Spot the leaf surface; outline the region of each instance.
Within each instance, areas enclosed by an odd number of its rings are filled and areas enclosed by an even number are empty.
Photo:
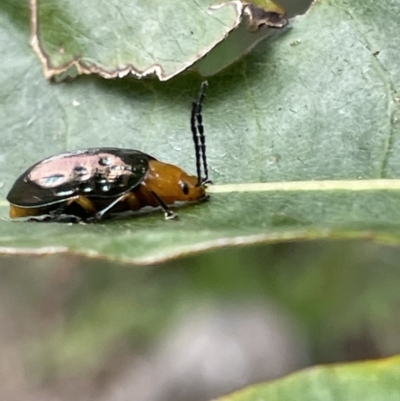
[[[1,197],[0,250],[5,253],[70,251],[138,263],[151,263],[194,251],[233,244],[333,237],[365,237],[398,244],[400,236],[399,188],[400,164],[400,110],[398,97],[400,77],[400,2],[392,0],[383,5],[374,1],[318,1],[306,15],[297,18],[290,29],[261,44],[243,60],[209,80],[209,89],[203,110],[209,165],[213,182],[210,202],[182,208],[179,221],[164,221],[161,212],[94,225],[32,224],[8,221],[6,195],[16,177],[36,161],[61,151],[100,146],[117,146],[138,149],[193,173],[195,169],[189,122],[191,102],[196,96],[201,81],[196,75],[186,74],[168,82],[121,80],[105,80],[94,77],[84,77],[67,84],[49,84],[43,77],[40,64],[28,43],[28,6],[21,0],[7,0],[0,5],[0,48],[4,59],[0,67],[0,121],[2,134],[0,140]]]
[[[278,30],[268,28],[269,18],[257,34],[250,33],[248,27],[254,18],[244,11],[247,6],[238,0],[216,3],[209,0],[191,0],[179,3],[171,1],[154,2],[110,0],[101,2],[93,1],[66,0],[62,3],[56,3],[51,0],[31,0],[32,44],[43,65],[46,78],[61,79],[82,74],[98,74],[106,78],[121,77],[131,74],[138,78],[157,76],[161,81],[168,80],[191,66],[210,52],[241,25],[241,32],[228,40],[231,53],[226,60],[220,60],[208,73],[212,75],[212,70],[216,71],[230,64],[255,43]],[[262,4],[261,8],[275,12],[272,24],[274,28],[283,27],[287,22],[284,11],[270,0]],[[218,58],[226,58],[228,52],[218,51]]]
[[[221,40],[238,24],[241,12],[241,2],[233,2],[216,10],[210,10],[211,2],[204,1],[200,4],[196,1],[187,1],[174,5],[167,1],[157,3],[138,1],[125,3],[117,0],[99,2],[95,1],[80,2],[75,0],[68,0],[62,3],[44,0],[39,2],[35,0],[31,2],[34,16],[34,29],[38,44],[37,49],[46,59],[48,70],[63,70],[76,61],[77,67],[81,66],[89,71],[98,71],[107,76],[127,75],[129,71],[138,76],[156,73],[161,78],[166,79],[187,67]]]

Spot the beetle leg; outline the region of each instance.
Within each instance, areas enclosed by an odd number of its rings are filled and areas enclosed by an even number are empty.
[[[108,212],[113,207],[120,202],[122,202],[128,197],[130,193],[126,193],[117,198],[112,202],[104,208],[96,213],[95,214],[93,218],[87,219],[87,220],[92,222],[96,221],[100,221],[103,218],[104,214]]]
[[[170,209],[168,207],[157,194],[153,191],[151,191],[152,194],[155,199],[161,208],[163,209],[165,217],[166,220],[170,220],[178,218],[178,215],[175,213]]]
[[[60,223],[79,223],[83,221],[80,217],[72,215],[61,215],[63,214],[55,216],[51,215],[45,215],[37,217],[32,217],[27,219],[28,222],[49,223],[49,222]]]
[[[83,219],[78,216],[68,214],[64,214],[60,213],[61,214],[49,214],[43,221],[51,222],[68,223],[81,223]]]
[[[79,223],[83,220],[80,217],[72,215],[60,214],[57,215],[53,214],[46,214],[48,215],[44,215],[36,217],[31,217],[27,219],[27,221],[32,222],[38,222],[42,223],[43,222],[48,223],[48,222],[69,223]]]
[[[84,209],[84,211],[90,215],[94,215],[95,214],[97,209],[96,208],[95,204],[88,198],[84,196],[80,196],[76,198],[71,200],[68,204],[69,205],[73,203],[75,203],[77,204]]]
[[[70,223],[79,223],[83,220],[78,216],[70,214],[64,214],[66,207],[72,202],[66,202],[60,206],[56,209],[51,211],[47,214],[35,217],[31,217],[26,221],[35,222],[49,222]]]
[[[65,213],[68,207],[74,203],[78,204],[88,215],[94,215],[96,212],[96,208],[94,204],[91,200],[86,197],[82,196],[77,196],[79,197],[72,198],[67,201],[54,210],[50,211],[47,215],[45,215],[38,217],[33,217],[29,219],[29,221],[42,222],[49,222],[72,223],[79,223],[83,221],[90,220],[90,218],[79,217],[78,215],[70,213]]]

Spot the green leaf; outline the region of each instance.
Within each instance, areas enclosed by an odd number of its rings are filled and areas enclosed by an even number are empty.
[[[259,384],[218,399],[218,401],[283,401],[299,399],[310,401],[323,401],[327,400],[346,401],[362,400],[367,401],[394,401],[399,399],[400,367],[400,356],[384,360],[342,365],[322,366],[309,369],[269,383]]]
[[[208,95],[203,108],[209,164],[213,183],[210,202],[182,208],[179,221],[164,221],[160,212],[93,225],[33,224],[8,221],[6,195],[16,177],[36,161],[60,151],[99,146],[118,146],[139,149],[194,173],[194,154],[189,125],[190,103],[197,94],[200,78],[187,74],[168,82],[121,80],[105,80],[94,77],[84,77],[67,84],[51,85],[43,77],[40,64],[28,43],[28,10],[24,0],[5,0],[0,5],[0,46],[2,57],[0,68],[0,143],[1,195],[0,251],[5,253],[24,252],[42,253],[71,251],[82,254],[138,263],[152,263],[192,252],[226,245],[333,237],[338,238],[360,237],[398,243],[400,238],[400,135],[399,83],[400,79],[400,2],[392,0],[383,5],[373,0],[352,2],[344,0],[317,2],[308,14],[297,18],[290,29],[257,47],[249,56],[210,80]]]
[[[31,1],[38,24],[34,24],[38,43],[38,51],[44,53],[50,76],[60,70],[64,70],[76,60],[76,68],[98,70],[108,77],[126,75],[131,71],[138,76],[156,73],[165,79],[193,63],[200,53],[205,54],[231,30],[238,24],[241,11],[240,1],[214,11],[209,10],[210,2],[201,7],[196,1],[186,1],[172,8],[168,1],[160,2],[156,7],[150,2],[130,2],[123,5],[119,1],[95,2],[80,2],[71,0],[60,3],[49,1]],[[207,13],[211,14],[212,18],[208,17]]]
[[[248,48],[263,38],[273,33],[277,29],[268,29],[269,25],[280,28],[288,23],[283,11],[271,1],[265,3],[266,10],[272,10],[274,17],[272,22],[269,17],[263,24],[265,26],[256,33],[249,32],[248,25],[253,24],[256,30],[260,23],[244,12],[248,7],[240,1],[229,1],[225,3],[217,4],[209,0],[190,0],[180,3],[165,1],[155,4],[151,2],[110,0],[106,2],[69,0],[59,3],[49,0],[32,0],[32,44],[43,64],[46,78],[71,76],[96,73],[106,78],[123,77],[129,74],[139,78],[155,75],[162,81],[167,80],[185,70],[206,55],[227,38],[240,25],[243,29],[228,42],[233,54],[226,60],[226,52],[218,51],[218,58],[225,57],[210,71],[217,71],[237,59]]]

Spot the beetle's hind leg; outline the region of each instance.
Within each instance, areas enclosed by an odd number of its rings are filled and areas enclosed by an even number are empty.
[[[73,198],[70,199],[60,205],[55,209],[49,210],[47,214],[39,215],[36,217],[30,217],[27,221],[42,222],[74,223],[78,223],[88,221],[96,212],[96,208],[93,202],[89,199],[80,195],[79,197]]]
[[[66,203],[53,210],[49,211],[48,214],[39,215],[35,217],[31,217],[26,221],[33,222],[48,222],[69,223],[80,223],[83,219],[79,216],[72,214],[65,213],[68,207],[68,203]]]
[[[79,223],[83,221],[83,219],[78,216],[65,214],[60,213],[62,214],[49,213],[49,214],[41,216],[35,217],[31,217],[26,221],[33,222],[45,222],[70,223],[75,223],[75,224]]]

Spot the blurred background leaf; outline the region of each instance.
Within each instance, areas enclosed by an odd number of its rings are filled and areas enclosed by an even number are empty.
[[[252,383],[282,376],[296,369],[314,364],[376,358],[400,353],[398,305],[400,301],[399,249],[370,243],[317,241],[312,243],[299,243],[227,249],[207,252],[157,266],[135,269],[100,261],[54,255],[40,258],[4,257],[0,258],[0,352],[4,357],[0,375],[4,384],[2,399],[47,399],[130,400],[209,400]]]
[[[310,401],[333,399],[339,401],[346,401],[362,399],[366,401],[393,400],[398,399],[398,384],[400,377],[400,369],[399,358],[394,358],[381,362],[373,362],[343,366],[325,367],[318,367],[273,383],[251,387],[245,390],[220,399],[222,401],[245,401],[265,399],[272,401],[292,399],[296,394]]]
[[[349,240],[334,242],[315,241],[214,250],[151,267],[133,269],[115,262],[81,257],[72,253],[38,257],[12,255],[0,257],[0,375],[2,400],[57,400],[152,401],[207,400],[256,382],[279,377],[301,367],[316,364],[386,356],[399,353],[399,248]],[[216,184],[319,179],[397,178],[399,174],[398,40],[399,3],[351,2],[318,2],[309,14],[298,19],[290,30],[261,45],[240,62],[210,80],[210,88],[204,112],[212,177]],[[52,85],[45,81],[38,61],[28,44],[29,16],[25,0],[3,0],[0,4],[0,47],[3,61],[0,67],[0,122],[1,216],[7,216],[6,194],[16,176],[36,160],[63,150],[91,146],[126,146],[141,149],[193,172],[194,157],[187,124],[190,105],[201,79],[189,74],[167,83],[102,80],[87,76],[70,84]],[[267,234],[266,241],[336,235],[367,237],[396,242],[399,229],[397,190],[365,193],[342,192],[214,194],[210,203],[183,209],[178,224],[168,225],[159,214],[89,226],[45,225],[0,222],[0,245],[8,252],[51,245],[95,256],[104,255],[122,261],[152,261],[190,250],[192,245],[215,244],[218,238],[243,238]]]

